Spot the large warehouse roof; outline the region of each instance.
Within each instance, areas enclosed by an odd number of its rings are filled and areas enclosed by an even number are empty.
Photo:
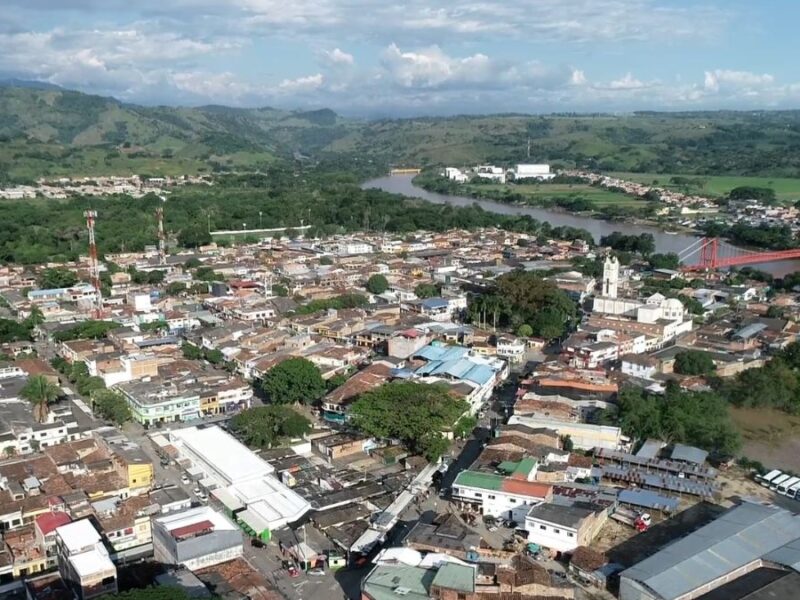
[[[176,430],[170,433],[181,440],[185,446],[191,450],[230,482],[234,484],[259,478],[274,472],[274,468],[233,437],[217,426],[200,429],[193,427]],[[214,472],[206,475],[215,476]]]
[[[672,544],[650,557],[623,572],[620,577],[638,582],[654,593],[654,597],[670,600],[687,594],[763,557],[792,566],[798,558],[798,541],[800,537],[800,518],[787,511],[774,507],[745,502],[723,514],[720,518]]]

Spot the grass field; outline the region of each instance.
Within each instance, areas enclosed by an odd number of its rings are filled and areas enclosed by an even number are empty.
[[[731,176],[686,175],[674,174],[642,173],[615,172],[613,176],[632,181],[644,183],[652,183],[657,180],[659,186],[679,190],[686,189],[682,186],[671,184],[670,180],[674,177],[682,177],[701,182],[701,186],[687,188],[689,191],[712,196],[723,196],[736,187],[745,186],[770,188],[774,190],[778,199],[785,202],[800,200],[800,178]]]
[[[524,184],[520,185],[496,184],[483,184],[481,185],[468,185],[464,188],[478,191],[482,190],[513,193],[519,193],[534,199],[565,198],[584,198],[590,201],[597,208],[613,205],[621,207],[640,207],[644,206],[644,201],[638,198],[621,193],[607,190],[590,185],[578,184]]]
[[[741,454],[751,459],[760,461],[768,468],[782,468],[800,472],[800,416],[793,416],[781,411],[765,408],[750,409],[731,407],[731,416],[742,434],[743,444]]]

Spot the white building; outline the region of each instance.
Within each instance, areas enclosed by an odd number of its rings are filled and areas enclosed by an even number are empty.
[[[117,574],[115,565],[113,564],[98,532],[88,519],[82,519],[56,528],[56,548],[59,572],[63,580],[79,600],[88,600],[102,595],[117,593]]]
[[[527,478],[517,479],[496,474],[473,471],[462,471],[456,478],[451,488],[453,500],[478,508],[483,515],[489,515],[503,519],[511,519],[521,523],[532,507],[550,500],[552,496],[552,485],[527,480]],[[531,471],[535,474],[535,463]]]
[[[518,338],[502,336],[497,339],[496,350],[497,356],[504,358],[514,363],[518,363],[524,360],[526,348],[526,343]]]
[[[602,283],[603,285],[602,296],[614,299],[618,296],[619,269],[620,265],[616,256],[607,256],[604,262]]]
[[[551,172],[549,164],[518,164],[513,172],[515,179],[531,179],[548,180],[554,178],[556,174]]]
[[[480,178],[490,180],[499,183],[506,183],[506,173],[503,168],[489,165],[483,165],[475,168],[475,175]]]
[[[197,570],[241,557],[244,549],[241,530],[226,517],[206,505],[180,512],[170,513],[153,519],[153,547],[155,560],[165,565],[181,565],[191,570]]]
[[[273,530],[278,529],[301,519],[312,508],[307,501],[276,478],[273,467],[219,427],[213,426],[202,429],[192,427],[173,431],[169,435],[182,456],[191,460],[192,468],[200,472],[200,486],[211,492],[236,518],[240,525],[252,534],[263,539],[269,539]]]
[[[448,179],[457,183],[464,183],[468,181],[468,176],[459,169],[451,167],[447,167],[445,170],[445,177]]]
[[[557,552],[570,552],[579,546],[588,546],[597,534],[607,519],[606,511],[600,507],[584,506],[568,506],[547,503],[532,507],[525,518],[525,529],[528,533],[528,541]]]

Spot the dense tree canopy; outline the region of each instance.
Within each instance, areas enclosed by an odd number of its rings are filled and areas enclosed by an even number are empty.
[[[272,404],[291,404],[298,403],[313,404],[326,393],[326,385],[317,367],[311,362],[304,358],[298,357],[285,360],[269,370],[260,384]]]
[[[572,327],[577,314],[577,305],[561,290],[535,272],[515,271],[498,278],[492,291],[472,299],[468,309],[468,315],[472,322],[517,330],[524,324],[530,325],[532,334],[547,339],[559,338]]]
[[[388,288],[389,284],[385,276],[380,274],[375,274],[370,276],[366,284],[366,289],[370,292],[374,294],[381,294],[385,292]]]
[[[440,288],[436,284],[423,282],[415,286],[414,293],[418,298],[423,299],[439,296],[440,292]]]
[[[696,446],[710,451],[715,450],[723,454],[731,454],[737,451],[741,443],[738,432],[730,419],[726,402],[718,394],[706,392],[688,392],[680,390],[677,386],[668,386],[666,394],[662,396],[651,394],[639,387],[626,387],[619,393],[619,424],[625,434],[638,441],[642,441],[648,438],[660,439],[670,443],[684,443]]]
[[[636,253],[644,255],[652,254],[655,250],[655,243],[653,235],[648,233],[644,233],[637,235],[634,234],[630,235],[615,231],[607,236],[603,236],[600,241],[600,245],[608,247],[619,251]]]
[[[257,406],[243,411],[233,417],[230,422],[230,427],[233,432],[240,436],[245,443],[251,446],[263,448],[269,448],[274,446],[283,438],[298,438],[303,436],[311,430],[311,422],[305,417],[288,406],[280,405]]]
[[[67,329],[59,331],[53,334],[54,340],[58,342],[81,339],[97,339],[105,337],[110,330],[120,327],[120,324],[112,321],[99,321],[87,320]]]
[[[383,439],[400,439],[411,451],[425,455],[430,461],[438,458],[448,447],[447,441],[441,433],[445,430],[451,428],[467,409],[467,402],[451,395],[448,386],[441,384],[426,384],[415,382],[396,382],[383,385],[360,396],[352,407],[352,424],[368,435]]]
[[[74,272],[70,270],[62,268],[49,268],[42,271],[38,281],[39,287],[45,289],[50,289],[65,288],[73,286],[78,282],[78,278]]]
[[[101,389],[94,392],[91,396],[93,409],[102,418],[113,422],[119,426],[129,421],[132,417],[130,407],[122,394],[118,391],[105,389]]]
[[[675,357],[674,371],[679,374],[688,375],[707,375],[712,373],[715,369],[715,365],[710,355],[706,352],[695,350],[686,350],[678,353]]]

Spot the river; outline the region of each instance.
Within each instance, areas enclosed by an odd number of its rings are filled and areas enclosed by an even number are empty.
[[[501,203],[489,200],[441,194],[430,192],[416,186],[412,182],[414,175],[392,175],[366,181],[361,187],[365,189],[374,188],[439,204],[450,204],[456,206],[471,206],[476,204],[485,210],[501,214],[528,215],[540,221],[548,222],[553,226],[567,226],[584,229],[590,232],[597,242],[601,237],[620,230],[626,234],[636,234],[647,233],[652,234],[655,242],[656,252],[663,253],[673,252],[677,254],[698,241],[696,236],[681,233],[669,234],[655,227],[614,222],[535,207]],[[793,260],[758,264],[753,267],[779,277],[800,270],[800,260]],[[691,260],[698,260],[696,254]]]

